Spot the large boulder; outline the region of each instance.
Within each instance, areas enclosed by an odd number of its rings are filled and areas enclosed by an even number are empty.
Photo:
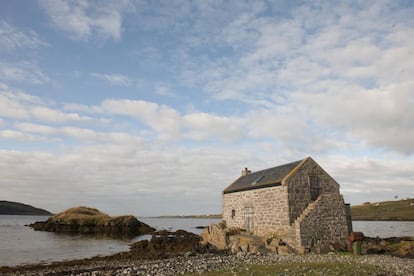
[[[96,209],[82,206],[69,209],[56,215],[51,217],[47,220],[42,222],[36,222],[30,225],[29,226],[35,230],[40,231],[57,232],[77,234],[83,234],[100,235],[121,238],[128,238],[149,233],[155,231],[155,229],[148,225],[138,220],[133,216],[130,215],[126,216],[110,217],[109,215],[103,213]]]
[[[212,224],[207,227],[201,234],[202,241],[201,242],[202,246],[209,245],[213,246],[217,250],[222,251],[226,250],[234,254],[241,253],[239,252],[245,253],[272,252],[277,252],[277,248],[270,249],[266,239],[264,238],[249,234],[241,229],[227,228],[225,223],[222,222],[218,224]]]
[[[229,245],[228,243],[229,241],[227,235],[228,229],[225,224],[226,223],[222,222],[218,224],[212,224],[207,227],[201,234],[202,241],[201,242],[202,245],[205,245],[209,244],[215,247],[216,249],[221,250],[227,250]]]

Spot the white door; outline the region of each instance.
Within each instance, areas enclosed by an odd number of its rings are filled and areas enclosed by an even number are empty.
[[[245,219],[245,228],[248,232],[253,233],[254,231],[254,211],[253,207],[245,207],[245,213],[244,211]]]

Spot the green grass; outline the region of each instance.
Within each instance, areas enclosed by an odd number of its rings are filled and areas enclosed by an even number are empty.
[[[209,219],[218,219],[222,218],[222,215],[220,214],[207,214],[203,215],[168,215],[158,216],[155,218],[192,218]]]
[[[106,223],[110,220],[110,216],[99,211],[99,210],[92,208],[82,206],[80,207],[76,207],[68,209],[62,212],[55,215],[49,219],[52,222],[56,222],[68,224],[91,225],[89,224],[96,225],[102,225]]]
[[[234,268],[225,269],[225,270],[201,273],[189,274],[192,275],[217,276],[226,275],[250,276],[257,275],[257,276],[262,275],[312,275],[387,275],[386,271],[382,270],[382,269],[372,265],[351,263],[346,264],[344,263],[337,263],[333,262],[327,263],[298,263],[294,262],[292,263],[288,263],[265,265],[246,265]]]
[[[378,202],[354,206],[351,206],[352,220],[403,220],[410,221],[414,220],[414,204],[414,199],[406,199],[404,200],[392,201]]]
[[[93,208],[81,206],[82,207],[77,207],[71,208],[60,213],[50,218],[49,221],[54,222],[69,224],[84,225],[108,225],[125,224],[127,225],[132,222],[135,221],[135,217],[131,216],[124,216],[112,217]]]

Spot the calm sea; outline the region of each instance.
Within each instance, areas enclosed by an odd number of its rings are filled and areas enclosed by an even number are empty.
[[[92,238],[79,235],[72,235],[35,231],[24,225],[39,221],[44,221],[48,217],[30,216],[5,216],[0,215],[0,266],[12,266],[21,264],[40,263],[46,263],[54,261],[85,258],[100,255],[107,255],[123,251],[129,251],[129,244],[138,240],[147,239],[148,235],[138,237],[131,240],[116,240],[108,238]],[[414,222],[375,222],[357,221],[353,223],[354,231],[359,231],[363,232],[368,236],[378,236],[382,237],[399,236],[414,236]],[[212,223],[217,223],[221,219],[167,218],[138,218],[142,221],[158,229],[165,229],[173,231],[181,229],[198,234],[203,230],[195,228],[198,226],[206,226]]]
[[[80,235],[72,235],[35,231],[25,225],[38,221],[44,221],[48,217],[40,216],[14,216],[0,215],[0,266],[11,266],[23,264],[38,263],[48,263],[54,261],[86,258],[101,255],[108,255],[119,252],[129,250],[129,245],[136,241],[149,238],[149,235],[140,236],[130,240],[119,240],[108,238],[93,238]],[[217,223],[221,219],[191,219],[169,218],[140,218],[138,219],[159,230],[164,229],[173,231],[181,229],[198,234],[201,233],[202,229],[197,229],[196,226],[206,226],[212,223]]]

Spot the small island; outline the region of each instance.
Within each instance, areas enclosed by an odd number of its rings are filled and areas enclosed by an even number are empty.
[[[49,211],[31,206],[31,205],[24,204],[16,202],[4,201],[0,201],[0,215],[23,215],[44,216],[49,216],[53,214],[49,212]]]
[[[118,238],[127,238],[145,234],[155,231],[154,228],[136,219],[136,217],[131,215],[124,216],[112,217],[93,208],[81,206],[82,207],[74,207],[53,216],[47,220],[42,222],[36,222],[28,226],[38,231],[58,232],[62,233],[81,234],[100,235]]]

